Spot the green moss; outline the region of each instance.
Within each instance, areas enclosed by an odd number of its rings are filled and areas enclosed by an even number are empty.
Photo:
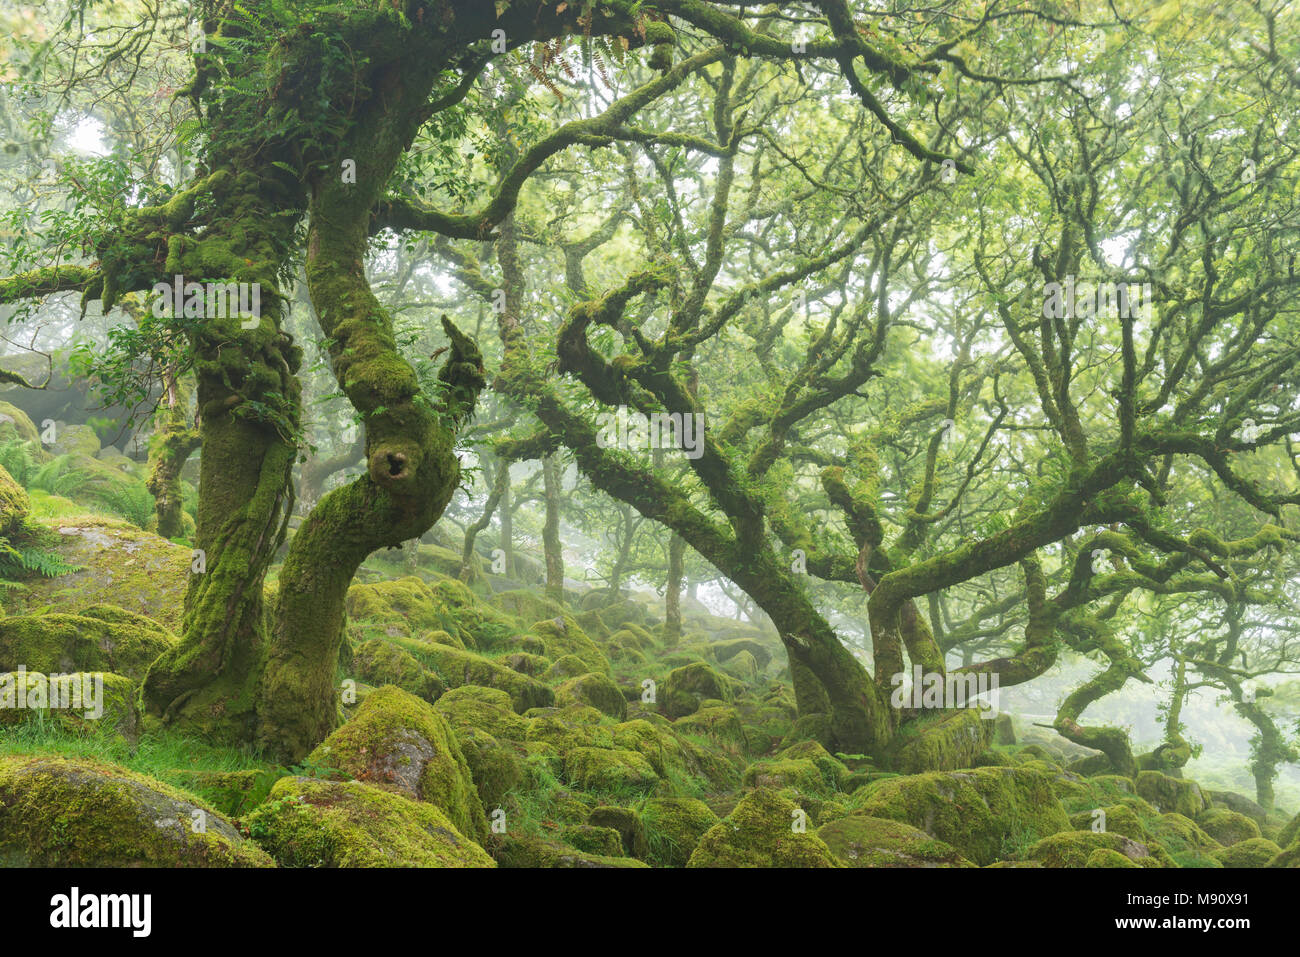
[[[287,776],[276,783],[268,800],[246,817],[247,832],[283,866],[291,867],[494,867],[494,861],[478,844],[466,837],[440,808],[432,804],[412,801],[396,793],[360,782],[337,782]]]
[[[759,787],[779,789],[789,788],[798,793],[816,794],[832,792],[833,786],[827,784],[821,772],[812,761],[805,759],[776,759],[755,762],[745,770],[742,780],[746,787]]]
[[[677,719],[673,726],[678,733],[699,735],[738,752],[747,750],[747,730],[736,708],[729,706],[721,707],[702,707],[693,713]]]
[[[43,673],[108,672],[139,680],[153,661],[172,646],[172,642],[158,629],[67,614],[55,613],[42,615],[15,616],[0,620],[0,671],[15,671],[20,666]]]
[[[591,706],[609,716],[621,721],[626,717],[627,703],[621,690],[610,678],[603,674],[589,673],[569,679],[555,688],[555,700],[557,705],[579,704]]]
[[[469,767],[485,809],[494,809],[502,804],[510,793],[523,786],[525,779],[523,749],[517,745],[499,740],[486,731],[475,727],[457,729],[457,739]]]
[[[951,846],[910,825],[898,821],[853,814],[833,820],[819,828],[817,835],[846,866],[869,868],[898,868],[971,867],[975,866]]]
[[[901,773],[956,770],[973,766],[975,757],[985,751],[993,741],[994,721],[981,718],[978,709],[970,708],[923,714],[903,726],[889,747],[884,758],[886,764]]]
[[[582,659],[574,655],[566,654],[555,660],[545,673],[545,678],[550,681],[562,680],[588,673],[587,665]]]
[[[1204,831],[1191,818],[1175,813],[1166,813],[1148,822],[1147,831],[1170,855],[1180,867],[1217,867],[1222,865],[1211,856],[1212,852],[1221,849],[1222,845]]]
[[[529,630],[542,641],[545,655],[555,660],[570,654],[582,660],[586,666],[585,671],[608,675],[610,671],[609,661],[593,641],[581,628],[572,616],[566,614],[534,623]]]
[[[1139,868],[1142,867],[1120,851],[1108,848],[1096,848],[1089,855],[1084,866],[1088,868]]]
[[[702,835],[687,864],[690,868],[715,867],[843,867],[825,843],[810,830],[796,830],[801,818],[796,804],[772,790],[760,787],[743,797],[727,818],[712,827]]]
[[[864,814],[906,822],[957,848],[967,858],[982,865],[1013,854],[1037,840],[1068,828],[1070,823],[1053,790],[1051,776],[1038,771],[1020,768],[982,768],[959,772],[935,772],[887,779],[873,784],[858,810]]]
[[[1065,831],[1045,838],[1030,846],[1023,854],[1024,859],[1038,862],[1047,867],[1059,868],[1086,867],[1093,852],[1098,849],[1107,849],[1118,852],[1141,867],[1171,867],[1176,866],[1166,852],[1156,844],[1145,844],[1113,832],[1096,832],[1089,831]]]
[[[1226,868],[1261,868],[1267,866],[1272,859],[1279,855],[1280,849],[1277,844],[1264,838],[1257,837],[1243,840],[1211,852],[1211,856]]]
[[[347,615],[353,620],[405,625],[413,632],[439,629],[460,636],[455,613],[446,603],[437,599],[433,590],[420,578],[410,576],[398,579],[367,584],[354,584],[348,589],[346,601]]]
[[[1137,813],[1127,805],[1117,804],[1101,808],[1104,813],[1105,831],[1120,834],[1140,842],[1148,841],[1150,837]],[[1076,813],[1070,817],[1070,826],[1076,830],[1091,830],[1094,824],[1102,820],[1090,810]]]
[[[1176,813],[1194,819],[1208,805],[1198,785],[1192,781],[1171,777],[1158,771],[1140,771],[1135,778],[1137,794],[1156,807],[1159,811]]]
[[[640,806],[640,817],[644,825],[648,860],[660,866],[681,867],[685,866],[703,834],[719,822],[719,817],[703,802],[694,798],[673,797],[669,798],[649,798]]]
[[[648,852],[647,836],[644,824],[639,813],[634,809],[620,806],[602,805],[591,810],[588,819],[588,824],[612,829],[620,836],[620,852],[639,859],[644,859]]]
[[[561,832],[565,842],[580,851],[594,855],[615,857],[623,856],[625,852],[619,833],[612,828],[583,824],[566,826]]]
[[[650,764],[643,756],[634,751],[585,747],[576,747],[565,753],[565,775],[570,784],[583,790],[599,792],[649,792],[658,784],[659,778]]]
[[[90,761],[38,756],[0,758],[0,863],[7,866],[116,867],[253,867],[273,865],[267,855],[242,837],[235,827],[212,807],[170,786],[116,766]]]
[[[531,708],[550,706],[554,701],[554,691],[541,682],[473,652],[460,650],[447,645],[428,643],[417,646],[413,643],[403,645],[417,658],[431,665],[450,688],[456,688],[465,685],[476,685],[503,691],[509,695],[514,709],[521,713]]]
[[[436,701],[446,690],[446,686],[438,676],[426,670],[414,656],[389,642],[376,638],[361,643],[353,652],[352,673],[361,680],[373,686],[393,685],[431,702]]]
[[[1261,837],[1259,826],[1255,821],[1243,814],[1221,807],[1211,807],[1201,812],[1196,818],[1196,824],[1208,835],[1225,847],[1247,840]]]
[[[287,773],[282,769],[246,769],[233,771],[175,771],[175,779],[187,790],[203,798],[224,814],[235,818],[247,813],[267,799],[275,783]]]
[[[435,710],[443,714],[458,732],[476,727],[502,740],[522,741],[526,738],[530,722],[513,712],[510,696],[503,691],[474,685],[464,685],[446,692],[435,704]]]
[[[703,700],[714,699],[730,703],[739,689],[739,682],[722,674],[703,662],[696,662],[670,671],[659,690],[659,699],[664,713],[673,719],[697,712]]]
[[[499,865],[504,868],[639,868],[649,866],[640,861],[626,857],[593,854],[537,835],[519,834],[494,835],[489,846]]]
[[[338,770],[354,778],[436,805],[445,813],[461,833],[478,840],[487,834],[485,814],[468,765],[448,721],[426,702],[398,688],[389,685],[372,692],[351,719],[336,730],[309,755],[309,762]]]

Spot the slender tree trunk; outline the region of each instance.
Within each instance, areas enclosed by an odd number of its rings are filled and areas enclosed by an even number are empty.
[[[188,391],[173,369],[167,369],[163,377],[164,389],[156,419],[156,429],[150,445],[150,468],[146,486],[155,499],[155,510],[158,522],[156,531],[161,537],[172,539],[183,536],[183,496],[181,482],[181,471],[186,461],[199,444],[199,432],[187,420]]]
[[[508,488],[509,474],[509,460],[501,460],[499,464],[480,518],[466,528],[458,577],[460,581],[469,582],[474,577],[473,564],[474,547],[477,536],[490,525],[491,519]]]
[[[559,516],[561,504],[560,481],[555,456],[550,454],[542,459],[545,511],[545,519],[542,534],[546,573],[546,595],[557,601],[563,601],[563,587],[564,567],[559,534]]]
[[[667,582],[665,592],[665,621],[663,633],[667,648],[675,648],[681,636],[681,615],[680,602],[683,580],[685,541],[673,531],[670,535],[668,551],[668,563]]]

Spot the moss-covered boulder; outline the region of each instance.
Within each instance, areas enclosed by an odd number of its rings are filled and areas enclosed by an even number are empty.
[[[595,855],[616,857],[625,855],[625,850],[619,833],[612,828],[583,824],[581,825],[570,825],[561,830],[565,843],[583,852]]]
[[[984,713],[974,707],[922,714],[904,725],[886,752],[884,762],[890,768],[904,774],[954,770],[972,767],[977,756],[987,750],[993,739],[994,721],[980,716]]]
[[[467,837],[441,808],[430,803],[414,801],[392,791],[357,781],[338,782],[288,776],[277,781],[268,799],[245,818],[248,833],[283,867],[492,867],[496,864],[480,845]]]
[[[720,663],[725,663],[741,653],[747,653],[753,660],[754,665],[760,673],[764,671],[772,659],[772,652],[757,640],[746,638],[739,638],[712,642],[709,647],[712,652],[714,660]]]
[[[459,635],[456,616],[446,603],[436,599],[433,591],[427,583],[414,575],[403,578],[366,584],[354,584],[349,588],[346,598],[347,613],[351,620],[404,625],[412,635],[431,630],[442,630]]]
[[[536,835],[506,833],[492,836],[488,847],[501,868],[645,868],[647,864],[629,857],[596,854]]]
[[[456,735],[485,809],[493,809],[501,805],[507,795],[523,786],[525,781],[524,751],[520,746],[508,741],[499,740],[486,731],[475,727],[457,729]]]
[[[572,678],[555,687],[555,700],[557,705],[579,704],[591,706],[603,713],[620,721],[625,720],[627,709],[627,702],[620,688],[607,675],[593,672]]]
[[[693,797],[648,798],[640,807],[640,816],[644,826],[648,854],[647,859],[660,866],[679,867],[685,866],[703,834],[719,822],[719,817],[703,802]]]
[[[31,507],[30,499],[27,492],[4,467],[0,465],[0,537],[12,539],[21,537],[26,530],[27,522]]]
[[[828,785],[820,770],[812,761],[805,758],[779,758],[754,762],[746,768],[742,780],[745,787],[760,787],[778,789],[790,789],[796,792],[816,795],[834,792],[834,784]]]
[[[1176,866],[1166,852],[1156,844],[1144,844],[1113,832],[1088,831],[1064,831],[1045,838],[1028,847],[1021,856],[1028,861],[1035,861],[1047,867],[1060,868],[1084,868],[1096,849],[1108,849],[1119,853],[1142,867],[1171,867]]]
[[[0,442],[19,441],[40,445],[40,435],[38,429],[26,412],[9,402],[0,400]]]
[[[577,656],[586,666],[584,671],[608,675],[610,671],[609,661],[592,639],[587,635],[572,616],[565,614],[535,622],[530,629],[531,633],[542,641],[545,656],[557,661],[567,655]]]
[[[139,681],[152,662],[172,645],[172,641],[160,631],[134,625],[75,615],[52,613],[39,615],[16,616],[0,619],[0,671],[16,671],[20,667],[44,673],[109,672]]]
[[[56,721],[66,730],[77,735],[114,734],[132,742],[137,740],[141,728],[136,696],[137,684],[124,676],[101,672],[46,675],[33,672],[9,673],[0,674],[0,726],[19,723],[34,715]]]
[[[514,710],[521,713],[531,708],[551,706],[556,698],[551,688],[539,681],[479,654],[436,643],[427,643],[414,652],[416,657],[431,664],[449,687],[454,688],[466,685],[476,685],[503,691],[509,695]]]
[[[658,784],[659,778],[650,763],[636,751],[587,747],[577,747],[565,753],[565,777],[571,785],[583,790],[602,792],[650,792]]]
[[[467,762],[448,721],[426,702],[398,688],[389,685],[371,692],[351,719],[331,733],[309,756],[310,763],[340,771],[351,777],[438,806],[461,833],[473,840],[487,837],[486,817]]]
[[[850,814],[827,823],[818,829],[817,835],[846,866],[868,868],[900,868],[971,867],[975,866],[954,848],[919,829],[900,821]]]
[[[375,638],[363,642],[357,646],[353,654],[352,672],[359,679],[373,686],[393,685],[431,702],[436,701],[446,690],[446,685],[438,676],[424,668],[416,658],[408,652],[383,639]]]
[[[172,773],[171,778],[184,789],[202,798],[222,813],[234,818],[242,816],[267,799],[274,784],[288,773],[285,769],[249,769],[234,771],[200,771],[180,770]]]
[[[180,629],[185,593],[191,573],[193,557],[192,550],[120,521],[83,517],[57,522],[53,527],[60,537],[54,549],[68,563],[81,569],[55,578],[28,580],[21,595],[6,596],[6,605],[11,614],[26,609],[80,614],[87,605],[110,605],[152,619],[170,634]]]
[[[1274,842],[1264,838],[1249,838],[1210,852],[1211,856],[1226,868],[1262,868],[1268,866],[1269,862],[1279,855],[1281,849]]]
[[[1193,781],[1172,777],[1159,771],[1150,770],[1139,772],[1136,778],[1136,793],[1162,812],[1176,813],[1194,819],[1207,805],[1205,798],[1197,784]]]
[[[1243,814],[1221,807],[1211,807],[1203,810],[1194,821],[1204,832],[1225,847],[1247,840],[1261,837],[1259,826],[1255,821]]]
[[[514,712],[510,696],[502,690],[474,685],[464,685],[448,691],[439,698],[434,709],[445,715],[457,732],[473,728],[481,729],[500,740],[525,741],[530,722]]]
[[[676,720],[672,726],[680,733],[700,735],[722,746],[731,748],[737,751],[746,750],[748,743],[747,729],[737,709],[731,706],[711,706],[700,708],[696,711]]]
[[[956,772],[934,772],[918,775],[889,778],[872,784],[859,809],[865,815],[903,821],[951,845],[976,864],[984,865],[1013,854],[1039,839],[1067,829],[1070,823],[1055,794],[1050,776],[1032,769],[1016,768],[982,768]]]
[[[1147,822],[1147,831],[1170,855],[1180,867],[1218,867],[1222,865],[1211,854],[1223,846],[1197,825],[1192,819],[1180,814],[1166,813]]]
[[[1138,864],[1120,851],[1108,848],[1096,848],[1089,855],[1084,865],[1087,868],[1141,868],[1142,865]]]
[[[15,867],[272,867],[272,860],[255,845],[244,839],[232,823],[204,802],[166,784],[113,765],[86,760],[46,756],[0,757],[0,865]]]
[[[697,711],[705,700],[714,699],[726,702],[732,701],[739,682],[722,674],[703,662],[695,662],[670,671],[659,690],[659,700],[665,714],[672,718],[679,718]]]
[[[1070,827],[1076,830],[1089,830],[1096,829],[1119,834],[1143,843],[1150,838],[1139,816],[1133,808],[1123,804],[1117,804],[1098,809],[1105,815],[1098,815],[1095,810],[1082,811],[1070,816]]]
[[[824,868],[843,866],[824,841],[807,828],[806,813],[791,800],[768,788],[758,788],[742,798],[727,818],[712,827],[702,835],[687,864],[691,868],[771,867]]]
[[[588,818],[589,825],[613,829],[619,835],[622,852],[642,860],[647,856],[648,846],[646,829],[639,813],[631,808],[613,805],[601,805],[592,809]]]

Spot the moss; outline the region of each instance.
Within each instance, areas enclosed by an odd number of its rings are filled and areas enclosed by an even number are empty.
[[[741,651],[722,665],[723,670],[733,677],[747,684],[755,683],[759,678],[759,671],[756,660],[748,651]]]
[[[501,663],[515,671],[536,678],[549,677],[548,671],[552,666],[552,660],[542,655],[531,654],[526,652],[517,652],[503,656],[500,660]],[[571,659],[581,665],[580,659]]]
[[[242,837],[234,825],[209,805],[173,787],[116,766],[90,761],[38,756],[0,759],[0,863],[5,866],[112,867],[272,867],[271,858]]]
[[[438,806],[408,799],[398,794],[360,782],[337,782],[288,776],[277,781],[268,800],[246,817],[247,832],[283,866],[291,867],[493,867],[496,863],[479,845],[465,836]]]
[[[549,839],[534,835],[494,834],[489,847],[501,868],[608,868],[647,867],[643,862],[630,858],[589,853]]]
[[[1084,865],[1087,868],[1140,868],[1142,867],[1120,851],[1108,848],[1096,848],[1089,855]]]
[[[615,744],[614,729],[599,724],[601,716],[594,708],[572,707],[562,712],[552,712],[532,718],[526,732],[526,739],[531,742],[547,743],[562,755],[577,747],[613,748]]]
[[[850,772],[844,763],[829,754],[820,743],[813,741],[806,741],[788,747],[779,752],[778,757],[785,759],[806,759],[811,761],[818,769],[828,787],[837,790],[842,790]]]
[[[799,716],[793,723],[780,741],[780,747],[784,748],[801,741],[810,740],[816,741],[825,747],[829,747],[833,739],[830,716],[823,713],[812,713]]]
[[[499,740],[486,731],[475,727],[457,728],[457,740],[465,757],[485,809],[493,809],[501,805],[509,794],[522,786],[525,780],[523,749],[515,744]]]
[[[594,707],[606,715],[621,721],[626,717],[627,703],[620,688],[605,674],[589,673],[569,679],[555,688],[555,702],[561,706],[576,703]]]
[[[729,702],[735,696],[739,683],[715,670],[706,663],[697,662],[672,670],[662,683],[659,699],[664,713],[674,719],[696,712],[704,700],[713,699]]]
[[[60,537],[57,552],[67,562],[82,569],[53,579],[33,579],[17,599],[5,598],[11,612],[24,609],[79,613],[88,605],[111,605],[147,617],[171,633],[180,628],[186,589],[191,577],[192,551],[123,522],[82,516],[56,522],[53,527]]]
[[[50,452],[56,456],[70,454],[94,457],[101,449],[100,439],[93,429],[86,425],[77,425],[60,424],[56,429],[56,438],[48,447]]]
[[[36,445],[40,445],[40,435],[35,425],[27,414],[16,406],[6,401],[0,401],[0,442],[17,441],[28,442]]]
[[[820,827],[816,834],[845,866],[869,868],[931,868],[972,867],[976,866],[951,846],[910,825],[897,821],[854,814],[837,819]]]
[[[275,783],[287,773],[282,769],[260,770],[254,768],[235,771],[176,771],[176,778],[185,789],[201,797],[224,814],[234,817],[242,816],[267,799]]]
[[[539,681],[473,652],[460,650],[446,645],[430,643],[411,652],[418,658],[431,664],[443,680],[452,688],[468,685],[476,685],[504,691],[509,695],[514,709],[521,713],[531,708],[551,706],[555,698],[553,690]],[[414,649],[414,645],[405,645],[408,650]]]
[[[1277,844],[1264,838],[1257,837],[1243,840],[1211,852],[1211,856],[1226,868],[1263,868],[1281,852]]]
[[[374,686],[393,685],[431,702],[436,701],[446,690],[446,685],[438,676],[426,670],[414,656],[389,642],[376,638],[361,643],[353,652],[352,673],[361,680]]]
[[[645,830],[649,861],[662,866],[679,867],[685,866],[703,834],[719,822],[718,816],[703,802],[697,799],[681,797],[647,799],[640,807],[640,814]]]
[[[542,641],[545,655],[556,661],[566,655],[572,655],[582,660],[586,666],[585,671],[609,675],[610,667],[608,660],[593,641],[581,628],[573,617],[566,614],[534,623],[529,630]]]
[[[720,707],[701,707],[693,713],[677,719],[673,726],[678,733],[693,734],[708,738],[725,747],[730,747],[737,751],[746,750],[748,741],[747,731],[736,708],[730,706]]]
[[[1249,839],[1261,837],[1259,826],[1254,820],[1240,813],[1221,807],[1211,807],[1201,812],[1196,818],[1196,824],[1206,833],[1220,844],[1226,847]]]
[[[1279,831],[1275,840],[1281,847],[1286,848],[1300,839],[1300,814],[1297,814],[1288,821]]]
[[[468,765],[448,721],[428,703],[396,687],[386,686],[371,693],[355,714],[311,753],[309,762],[335,769],[358,779],[439,806],[461,833],[478,840],[488,833],[484,811]]]
[[[1160,811],[1176,813],[1193,819],[1208,805],[1198,785],[1192,781],[1171,777],[1158,771],[1139,771],[1135,780],[1137,794],[1149,802]]]
[[[570,654],[566,654],[555,660],[545,673],[545,678],[550,681],[562,680],[588,673],[587,665],[582,659]]]
[[[154,660],[173,644],[157,629],[73,615],[55,613],[43,615],[16,616],[0,620],[0,671],[15,671],[20,666],[43,673],[110,672],[139,681]]]
[[[957,848],[967,858],[981,865],[1009,856],[1037,840],[1068,828],[1070,823],[1053,790],[1051,777],[1043,772],[1020,768],[983,768],[960,772],[935,772],[887,779],[873,784],[858,809],[862,814],[904,821]]]
[[[889,747],[884,758],[886,764],[901,773],[955,770],[972,766],[976,756],[985,751],[992,742],[994,721],[981,718],[978,709],[970,708],[926,714],[904,725]]]
[[[1171,867],[1176,866],[1166,852],[1157,845],[1138,842],[1119,834],[1110,832],[1096,832],[1089,831],[1065,831],[1045,838],[1030,846],[1023,854],[1024,859],[1038,862],[1047,867],[1060,868],[1077,868],[1086,866],[1093,852],[1099,848],[1116,851],[1142,867]]]
[[[153,514],[154,500],[144,483],[93,457],[93,453],[72,452],[61,455],[42,466],[30,481],[31,485],[64,497],[95,510],[124,518],[141,529]],[[95,452],[99,442],[95,439]]]
[[[833,786],[827,784],[820,770],[812,761],[805,759],[775,759],[755,762],[745,770],[742,780],[745,787],[759,787],[779,789],[789,788],[798,793],[817,794],[833,791]]]
[[[1120,834],[1140,842],[1148,841],[1150,837],[1137,813],[1126,805],[1118,804],[1101,808],[1104,813],[1105,831]],[[1076,830],[1092,830],[1094,823],[1103,820],[1096,816],[1092,810],[1077,812],[1070,817],[1070,826]]]
[[[580,851],[600,856],[618,857],[626,854],[618,831],[612,828],[581,824],[567,826],[561,832],[565,842]]]
[[[1147,823],[1148,832],[1170,855],[1180,867],[1221,867],[1218,861],[1211,856],[1213,851],[1220,849],[1222,845],[1204,831],[1191,818],[1175,813],[1165,813]]]
[[[478,728],[502,740],[522,741],[526,738],[530,722],[514,713],[509,695],[500,690],[473,685],[464,685],[446,692],[436,703],[435,709],[444,715],[458,732],[471,728]]]
[[[420,578],[410,576],[398,579],[367,584],[354,584],[347,590],[346,607],[349,618],[358,621],[370,621],[405,625],[415,632],[440,629],[459,636],[459,631],[454,613],[445,603],[437,600],[432,589]]]
[[[653,790],[660,779],[650,764],[643,756],[634,751],[585,747],[577,747],[565,753],[565,775],[570,784],[583,790],[602,792],[640,791],[645,792]]]
[[[588,824],[612,829],[619,835],[622,853],[643,860],[648,852],[646,829],[639,813],[631,808],[607,805],[595,807],[590,813],[588,819]]]
[[[793,802],[770,789],[760,787],[743,797],[727,818],[712,827],[702,835],[687,864],[691,868],[728,867],[765,867],[830,868],[843,866],[825,843],[810,830],[796,831],[800,808]]]

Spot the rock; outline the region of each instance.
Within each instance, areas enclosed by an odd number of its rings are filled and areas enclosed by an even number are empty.
[[[353,654],[352,673],[359,679],[373,686],[393,685],[433,703],[446,691],[446,686],[438,676],[424,668],[414,656],[393,644],[374,637],[358,645]]]
[[[1122,804],[1108,806],[1100,809],[1104,813],[1104,817],[1097,815],[1094,810],[1078,812],[1070,817],[1070,826],[1076,830],[1092,830],[1095,824],[1099,830],[1120,834],[1140,842],[1148,841],[1150,837],[1137,814],[1132,808]]]
[[[646,792],[653,790],[659,779],[650,763],[637,752],[618,749],[606,749],[586,747],[577,747],[565,754],[565,776],[571,785],[583,790],[598,791],[613,791],[630,790]]]
[[[584,672],[595,672],[606,675],[610,672],[609,661],[571,615],[563,614],[537,622],[530,627],[531,633],[541,639],[545,656],[555,661],[569,654],[578,658],[585,664]]]
[[[1016,738],[1013,720],[1011,714],[1001,713],[994,719],[994,743],[1000,745],[1016,745]]]
[[[438,805],[410,800],[398,793],[357,781],[339,782],[286,776],[275,783],[268,800],[247,816],[248,833],[284,867],[494,867],[495,863],[482,847],[464,835]]]
[[[1051,776],[1034,769],[1018,768],[982,768],[959,772],[938,772],[891,778],[873,784],[858,810],[865,815],[903,821],[955,847],[964,856],[982,866],[1007,855],[1006,851],[1067,829],[1070,823],[1053,790]]]
[[[445,682],[453,689],[468,684],[501,690],[509,694],[514,710],[521,713],[531,708],[550,706],[554,701],[554,692],[543,683],[475,653],[436,643],[425,643],[414,654],[419,658],[432,664]],[[410,651],[415,647],[413,643],[402,645]]]
[[[800,810],[794,802],[767,788],[759,788],[743,797],[727,818],[712,827],[702,835],[687,864],[691,868],[718,867],[786,867],[803,868],[843,866],[823,841],[813,833],[794,829],[801,819]]]
[[[974,707],[924,714],[906,724],[885,753],[886,765],[903,774],[914,774],[930,771],[947,771],[972,767],[976,756],[987,750],[993,739],[994,721],[980,716],[982,712]]]
[[[1138,868],[1142,866],[1119,851],[1108,848],[1095,848],[1089,856],[1084,866],[1088,868]]]
[[[77,735],[117,734],[133,744],[139,737],[140,721],[136,698],[136,683],[123,676],[104,672],[45,675],[38,672],[0,673],[0,726],[20,723],[30,715],[39,714],[58,722],[63,729]]]
[[[561,706],[576,703],[594,707],[606,715],[621,721],[626,717],[627,703],[620,688],[607,675],[596,673],[589,673],[569,679],[555,688],[555,702]]]
[[[1261,836],[1258,824],[1246,815],[1221,807],[1209,807],[1196,816],[1195,822],[1204,832],[1223,846],[1229,846],[1247,840]]]
[[[141,627],[137,625],[69,614],[53,613],[0,619],[0,671],[16,671],[21,666],[30,671],[64,674],[75,672],[109,672],[138,681],[142,679],[150,664],[174,643],[160,630]]]
[[[1250,838],[1211,852],[1211,856],[1226,868],[1260,868],[1268,866],[1269,862],[1280,854],[1280,848],[1272,841],[1262,838]]]
[[[594,808],[587,819],[590,825],[613,829],[620,837],[622,852],[642,860],[647,855],[648,847],[645,827],[639,814],[630,808],[606,805]]]
[[[621,856],[625,853],[622,841],[618,832],[612,828],[595,826],[583,824],[567,826],[562,832],[565,842],[578,850],[595,855],[615,857]]]
[[[1216,867],[1220,864],[1212,856],[1212,852],[1220,849],[1222,845],[1203,830],[1191,819],[1181,814],[1165,813],[1147,823],[1147,831],[1170,855],[1180,867]]]
[[[671,718],[679,718],[697,711],[704,699],[716,699],[728,702],[733,699],[733,690],[739,683],[715,670],[705,663],[697,662],[672,670],[664,681],[660,690],[660,700],[665,714]]]
[[[501,868],[611,868],[648,867],[643,862],[627,857],[594,854],[534,835],[494,834],[489,847]]]
[[[457,732],[474,728],[480,729],[499,739],[515,741],[525,741],[530,722],[513,712],[511,698],[505,691],[473,685],[464,685],[452,689],[443,694],[435,704],[435,710],[445,715]]]
[[[720,821],[708,806],[698,799],[680,797],[647,799],[642,806],[640,814],[644,826],[649,858],[652,862],[663,866],[680,867],[685,866],[703,834]]]
[[[47,756],[0,757],[0,865],[15,867],[273,867],[271,859],[257,846],[243,838],[233,824],[208,805],[166,784],[113,765],[86,760]]]
[[[460,833],[472,839],[486,838],[487,826],[483,808],[468,765],[448,721],[428,703],[392,685],[372,691],[351,719],[331,733],[309,756],[309,763],[342,771],[355,779],[439,806]]]
[[[1137,794],[1149,802],[1161,812],[1177,813],[1189,818],[1194,818],[1208,805],[1198,785],[1192,781],[1171,777],[1158,771],[1140,771],[1135,780]]]
[[[28,415],[18,407],[7,401],[0,401],[0,442],[18,441],[31,443],[38,447],[40,446],[40,435],[36,426]]]
[[[868,868],[900,868],[975,867],[954,848],[907,824],[898,821],[851,814],[823,825],[816,834],[846,866]]]
[[[1098,849],[1108,849],[1117,852],[1142,867],[1171,867],[1176,866],[1167,853],[1156,844],[1147,845],[1116,833],[1085,831],[1063,831],[1036,842],[1025,851],[1023,857],[1031,861],[1036,861],[1047,867],[1062,868],[1075,868],[1087,866],[1094,851]]]

